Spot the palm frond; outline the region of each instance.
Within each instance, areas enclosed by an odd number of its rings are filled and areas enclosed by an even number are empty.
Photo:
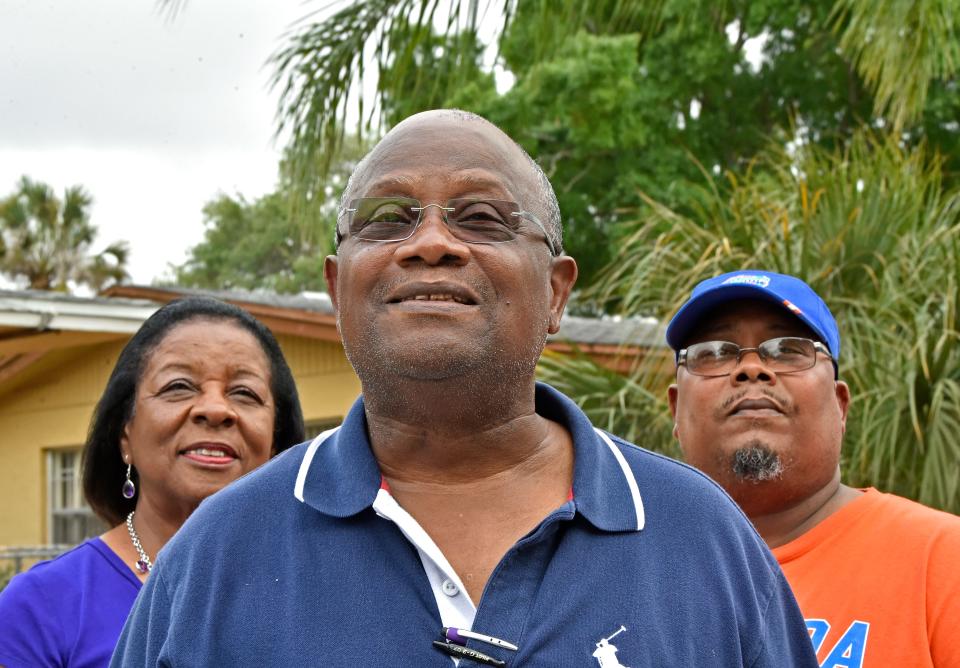
[[[670,432],[672,422],[669,413],[662,409],[669,378],[653,363],[639,366],[632,375],[624,375],[597,365],[586,355],[579,353],[569,356],[548,352],[542,356],[538,369],[538,377],[574,399],[597,426],[650,449],[677,457],[679,452]]]
[[[932,80],[952,78],[960,66],[960,27],[956,3],[952,0],[837,0],[832,13],[836,27],[841,33],[841,47],[851,55],[862,78],[875,92],[875,113],[887,118],[896,132],[921,116]]]
[[[384,99],[428,95],[438,81],[417,75],[417,47],[440,30],[450,47],[444,55],[455,63],[451,70],[468,73],[467,63],[474,58],[479,23],[486,17],[500,17],[499,26],[494,32],[493,41],[498,42],[512,24],[521,8],[525,22],[526,48],[545,55],[560,46],[566,36],[583,28],[598,32],[613,31],[627,27],[651,31],[658,23],[665,0],[643,3],[620,0],[533,0],[521,3],[516,0],[489,1],[439,0],[359,0],[349,3],[323,19],[306,18],[286,36],[286,45],[269,58],[274,71],[271,84],[279,91],[278,133],[290,130],[289,144],[297,176],[310,178],[323,175],[337,155],[349,117],[358,119],[357,135],[381,134]],[[463,77],[451,76],[444,82],[446,98],[464,83]],[[375,63],[376,72],[367,72],[367,63]],[[464,39],[447,39],[460,34]]]

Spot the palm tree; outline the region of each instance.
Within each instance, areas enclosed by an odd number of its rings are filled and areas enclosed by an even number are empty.
[[[66,188],[63,199],[57,198],[49,186],[23,176],[15,193],[0,202],[0,272],[14,279],[25,279],[30,289],[67,291],[72,284],[85,284],[98,291],[110,282],[120,282],[129,277],[125,268],[129,252],[126,242],[113,243],[99,253],[91,254],[90,249],[98,231],[90,222],[88,211],[93,199],[81,186]]]
[[[644,314],[667,320],[688,297],[691,287],[704,278],[752,266],[802,276],[832,305],[844,339],[840,373],[850,384],[853,396],[842,465],[847,483],[876,486],[954,512],[960,511],[960,318],[960,191],[944,192],[940,159],[922,147],[908,150],[887,136],[861,130],[847,148],[830,150],[808,144],[795,155],[776,145],[761,155],[741,178],[729,173],[727,186],[718,189],[710,179],[683,214],[649,201],[650,209],[630,223],[620,252],[589,297],[624,314]],[[583,358],[571,364],[548,359],[542,366],[542,377],[568,391],[597,421],[650,447],[675,455],[664,390],[672,379],[655,356],[624,378],[592,367]]]

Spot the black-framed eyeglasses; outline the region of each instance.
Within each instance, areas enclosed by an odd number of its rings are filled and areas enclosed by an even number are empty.
[[[433,203],[424,205],[417,199],[404,197],[365,197],[351,200],[346,208],[341,212],[337,222],[337,244],[347,236],[367,241],[396,242],[408,239],[415,233],[422,221],[424,211],[430,207],[438,207],[452,235],[458,239],[467,243],[488,244],[503,243],[515,240],[521,234],[523,221],[530,221],[542,234],[553,256],[559,254],[543,224],[530,212],[522,210],[517,203],[511,201],[460,198],[449,200],[443,205]]]
[[[729,375],[738,367],[744,354],[750,352],[756,352],[761,360],[771,371],[780,374],[804,371],[815,366],[818,352],[826,355],[832,359],[828,348],[822,343],[799,337],[778,337],[763,342],[756,347],[742,347],[729,341],[710,341],[693,344],[679,351],[677,364],[685,366],[689,372],[695,375],[709,377],[716,377]]]

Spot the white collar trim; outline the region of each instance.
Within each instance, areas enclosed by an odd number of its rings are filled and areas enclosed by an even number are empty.
[[[637,482],[633,473],[623,455],[605,432],[595,428],[595,431],[606,444],[614,456],[618,463],[624,476],[629,489],[636,516],[637,524],[636,530],[641,531],[645,525],[645,513]]]

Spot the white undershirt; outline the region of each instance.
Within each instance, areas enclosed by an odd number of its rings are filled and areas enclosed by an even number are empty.
[[[433,591],[443,626],[471,630],[476,613],[476,607],[470,598],[460,578],[434,541],[413,517],[399,505],[386,489],[380,488],[372,507],[379,516],[394,522],[405,536],[416,548]]]
[[[439,548],[423,528],[407,511],[403,509],[386,489],[380,488],[372,507],[379,516],[394,522],[403,534],[416,548],[434,595],[441,618],[441,626],[471,630],[476,614],[476,608],[457,574]],[[459,666],[459,659],[450,657],[455,666]],[[436,633],[440,634],[442,629],[438,628]]]

